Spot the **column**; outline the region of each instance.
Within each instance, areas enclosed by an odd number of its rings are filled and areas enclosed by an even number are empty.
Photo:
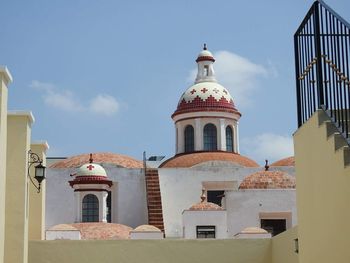
[[[100,208],[101,213],[100,214],[100,221],[104,222],[105,224],[107,221],[107,200],[108,192],[104,191],[101,191],[101,195]]]
[[[46,185],[46,179],[41,184],[41,190],[39,194],[33,184],[29,183],[29,202],[30,206],[29,213],[29,240],[45,240],[45,207]],[[43,159],[43,165],[46,166],[46,152],[49,147],[46,141],[39,142],[35,142],[31,144],[31,151],[37,154],[42,161]],[[30,173],[35,183],[36,183],[35,179],[33,178],[35,174],[35,163],[30,169]]]
[[[219,122],[219,128],[220,130],[218,132],[218,150],[225,151],[226,151],[226,130],[225,119],[220,119]]]
[[[203,149],[203,129],[201,124],[201,120],[200,118],[196,118],[195,121],[195,151],[202,151]]]
[[[6,182],[6,156],[7,134],[7,110],[8,90],[7,86],[12,82],[12,78],[10,72],[5,67],[0,67],[0,262],[3,262],[4,258],[4,250],[5,228],[5,198],[6,186],[5,188]]]
[[[178,142],[177,150],[176,154],[183,153],[184,151],[184,133],[182,124],[179,122],[176,123],[177,131],[177,144]]]
[[[237,121],[235,124],[234,136],[235,140],[235,152],[239,154],[240,153],[239,146],[239,130],[238,126],[239,122]]]
[[[82,213],[82,202],[81,195],[79,191],[75,191],[74,193],[75,201],[75,223],[79,223],[82,222],[81,211]]]
[[[28,180],[27,172],[28,166],[28,152],[30,148],[30,144],[31,126],[34,120],[33,115],[29,112],[8,112],[7,147],[6,187],[5,226],[5,263],[27,263],[28,259],[28,219],[29,215]]]

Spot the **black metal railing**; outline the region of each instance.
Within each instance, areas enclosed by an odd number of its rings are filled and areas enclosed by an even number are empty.
[[[314,2],[295,34],[294,37],[297,97],[298,119],[298,127],[304,124],[317,109],[323,109],[334,123],[340,132],[347,140],[350,146],[349,134],[350,106],[350,77],[349,73],[350,67],[349,61],[350,47],[350,24],[341,17],[321,0]]]

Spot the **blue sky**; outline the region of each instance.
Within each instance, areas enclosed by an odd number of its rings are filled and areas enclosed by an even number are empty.
[[[32,133],[33,140],[47,140],[50,146],[49,156],[67,156],[89,152],[112,152],[126,154],[141,160],[144,149],[150,155],[165,155],[170,158],[175,152],[174,124],[170,117],[174,111],[181,95],[193,81],[191,77],[196,66],[195,60],[204,42],[217,58],[215,65],[218,81],[229,89],[242,116],[240,123],[240,148],[242,154],[249,156],[262,164],[265,157],[272,161],[292,154],[292,134],[296,129],[296,119],[293,42],[293,34],[313,1],[292,1],[153,1],[7,1],[1,4],[0,51],[0,64],[8,67],[15,80],[9,87],[9,110],[31,110],[36,118]],[[328,0],[328,4],[346,19],[350,20],[346,10],[350,10],[350,2],[345,0]]]

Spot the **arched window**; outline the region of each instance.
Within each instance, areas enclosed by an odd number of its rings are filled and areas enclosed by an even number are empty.
[[[95,195],[91,194],[87,194],[83,199],[82,204],[82,222],[99,222],[99,203],[98,199]]]
[[[191,125],[187,125],[184,132],[185,146],[185,152],[193,152],[194,150],[194,129]]]
[[[232,152],[234,151],[233,148],[233,131],[231,127],[229,126],[227,126],[226,129],[226,149],[228,152]]]
[[[204,126],[204,134],[203,132],[204,140],[204,150],[207,151],[217,150],[217,130],[215,125],[209,123]]]

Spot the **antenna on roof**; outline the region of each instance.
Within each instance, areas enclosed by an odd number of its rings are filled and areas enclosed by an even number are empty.
[[[207,50],[207,46],[205,42],[204,45],[203,50]]]
[[[269,169],[268,160],[265,160],[265,171],[268,171]]]
[[[92,153],[90,153],[89,163],[93,163]]]

